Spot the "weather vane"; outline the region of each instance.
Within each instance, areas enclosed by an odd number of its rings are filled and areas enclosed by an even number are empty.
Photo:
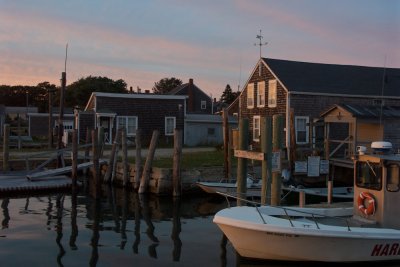
[[[261,48],[263,45],[267,45],[268,44],[267,42],[263,43],[262,41],[263,37],[261,34],[261,30],[260,29],[260,34],[255,37],[258,39],[259,39],[259,44],[254,43],[255,46],[259,45],[260,55],[260,59],[261,57]]]

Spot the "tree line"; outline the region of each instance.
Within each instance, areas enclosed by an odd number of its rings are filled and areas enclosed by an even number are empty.
[[[0,105],[11,106],[32,106],[37,107],[39,112],[48,112],[48,104],[49,94],[52,94],[53,106],[59,106],[61,87],[45,81],[34,86],[27,86],[19,85],[15,86],[5,85],[0,85]],[[115,80],[105,77],[95,76],[90,76],[80,79],[66,86],[65,97],[65,106],[70,108],[77,107],[84,108],[92,93],[93,92],[124,93],[129,93],[126,82],[123,79]],[[154,94],[166,94],[182,84],[182,80],[174,77],[169,78],[164,78],[159,81],[154,83],[152,90]],[[227,105],[233,102],[239,94],[239,92],[233,92],[228,83],[219,100],[222,104]]]

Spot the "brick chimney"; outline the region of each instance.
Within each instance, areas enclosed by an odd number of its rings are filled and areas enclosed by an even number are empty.
[[[188,112],[194,112],[195,107],[194,106],[194,97],[193,86],[194,88],[193,79],[191,78],[189,79],[188,90]]]

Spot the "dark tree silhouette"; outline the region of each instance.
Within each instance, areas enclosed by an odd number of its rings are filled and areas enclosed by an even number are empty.
[[[170,77],[172,78],[164,78],[154,84],[154,86],[152,89],[154,94],[166,94],[170,92],[172,90],[181,85],[182,85],[182,80],[178,79],[174,77]]]

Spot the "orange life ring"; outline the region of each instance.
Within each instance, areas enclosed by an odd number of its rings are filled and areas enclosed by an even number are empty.
[[[363,214],[368,215],[373,215],[375,212],[375,200],[372,194],[368,192],[361,192],[358,197],[358,208]],[[364,204],[365,199],[369,200],[368,201],[368,205],[367,208]]]

